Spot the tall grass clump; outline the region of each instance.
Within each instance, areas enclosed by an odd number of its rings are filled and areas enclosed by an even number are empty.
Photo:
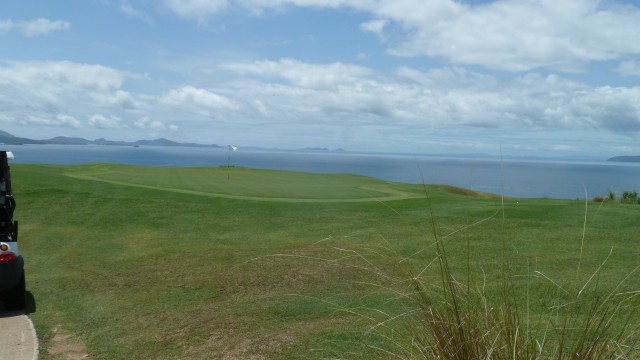
[[[445,245],[434,226],[433,231],[437,256],[437,269],[441,283],[435,292],[416,276],[410,279],[416,306],[420,309],[415,329],[416,337],[410,342],[419,355],[408,358],[443,359],[457,360],[470,359],[636,359],[640,357],[638,345],[638,325],[631,323],[628,303],[639,292],[623,293],[618,291],[625,279],[635,275],[638,269],[634,269],[609,293],[601,295],[594,291],[589,293],[589,283],[596,278],[603,264],[582,283],[578,283],[583,277],[582,259],[584,248],[584,231],[578,255],[575,278],[568,288],[562,287],[538,270],[533,278],[541,278],[559,287],[561,295],[551,300],[556,304],[549,307],[549,316],[545,319],[533,318],[528,308],[536,294],[530,292],[531,280],[527,280],[524,294],[514,293],[512,266],[503,258],[498,296],[491,296],[469,283],[457,280],[450,267]]]
[[[638,203],[638,193],[635,191],[624,191],[621,197],[621,202],[633,204]]]
[[[487,282],[486,275],[478,277],[468,250],[465,270],[457,261],[453,268],[444,237],[440,234],[433,210],[429,213],[435,258],[419,272],[409,272],[400,265],[406,258],[397,263],[400,277],[381,276],[379,267],[372,270],[383,282],[373,285],[390,293],[388,302],[398,304],[395,311],[386,309],[346,309],[370,321],[375,319],[363,338],[367,347],[381,358],[414,359],[478,360],[563,359],[579,360],[600,359],[640,359],[638,315],[636,311],[640,291],[628,291],[624,286],[627,280],[637,275],[639,268],[629,269],[629,273],[616,283],[602,284],[600,278],[611,253],[593,269],[585,269],[584,265],[588,202],[585,202],[583,230],[576,248],[574,271],[570,279],[556,279],[540,270],[532,270],[526,260],[515,264],[509,260],[509,239],[503,238],[497,279]],[[491,218],[502,212],[501,226],[505,226],[504,204]],[[493,233],[496,238],[502,237],[499,229]],[[453,257],[460,260],[459,253]]]

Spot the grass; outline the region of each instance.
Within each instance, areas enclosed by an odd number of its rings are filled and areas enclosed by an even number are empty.
[[[21,249],[27,261],[27,288],[35,298],[37,310],[31,314],[45,348],[50,341],[53,327],[60,325],[85,344],[93,358],[188,359],[228,358],[323,359],[332,357],[358,359],[418,356],[415,344],[426,341],[420,307],[409,294],[427,295],[429,303],[447,304],[446,297],[473,300],[458,307],[504,299],[531,320],[531,328],[550,338],[558,334],[546,324],[575,324],[590,308],[577,305],[565,316],[575,284],[585,284],[599,267],[580,299],[591,300],[636,291],[640,288],[640,278],[633,275],[616,287],[639,263],[638,233],[640,208],[611,203],[590,204],[583,240],[584,202],[569,200],[535,199],[507,199],[503,207],[499,198],[446,186],[429,186],[428,202],[422,186],[385,182],[359,176],[309,174],[236,168],[164,168],[98,164],[75,166],[13,164],[13,189],[18,203],[16,217],[21,222]],[[632,297],[614,312],[623,319],[640,303]],[[506,263],[509,297],[503,297]],[[610,328],[618,331],[625,323],[617,318]],[[436,259],[446,250],[446,267]],[[617,296],[609,304],[619,304]]]
[[[633,269],[616,288],[604,296],[596,291],[592,291],[593,298],[582,294],[594,277],[599,276],[599,271],[607,260],[581,285],[581,278],[588,203],[585,203],[585,220],[574,281],[567,289],[537,270],[532,273],[528,269],[524,276],[528,278],[537,273],[564,292],[566,296],[557,296],[550,298],[557,303],[549,308],[556,319],[552,320],[543,314],[534,314],[535,319],[531,319],[530,304],[536,301],[529,291],[530,279],[526,283],[526,291],[512,292],[515,288],[511,272],[513,265],[503,257],[501,279],[501,295],[488,297],[484,290],[471,289],[474,284],[470,279],[471,271],[468,266],[466,282],[458,282],[451,270],[444,244],[434,223],[433,228],[441,285],[435,296],[419,277],[412,277],[410,281],[415,292],[409,298],[417,298],[417,307],[421,314],[419,324],[407,337],[412,339],[411,346],[402,348],[403,357],[413,358],[415,351],[420,358],[440,359],[632,359],[640,355],[636,344],[639,333],[637,326],[629,326],[630,316],[638,305],[625,306],[621,303],[633,300],[638,291],[617,293],[618,287],[637,272],[638,268]],[[615,325],[617,321],[625,324],[620,327]]]

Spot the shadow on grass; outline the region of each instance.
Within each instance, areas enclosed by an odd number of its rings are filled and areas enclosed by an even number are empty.
[[[6,309],[4,302],[0,301],[0,318],[11,317],[21,315],[23,314],[28,315],[36,312],[37,307],[34,295],[30,291],[26,291],[25,296],[25,306],[22,310],[12,311]]]

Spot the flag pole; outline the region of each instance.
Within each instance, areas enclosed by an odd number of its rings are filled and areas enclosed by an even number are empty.
[[[236,151],[237,147],[233,145],[228,145],[228,157],[227,174],[227,178],[229,181],[230,173],[230,162],[231,152]]]

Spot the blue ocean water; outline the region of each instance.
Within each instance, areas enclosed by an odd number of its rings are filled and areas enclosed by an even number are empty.
[[[144,146],[139,147],[119,146],[28,145],[22,146],[13,146],[5,145],[4,149],[15,152],[15,163],[64,164],[76,164],[98,162],[159,166],[231,166],[324,173],[352,173],[392,181],[408,183],[446,184],[514,197],[529,198],[542,197],[580,199],[589,198],[598,195],[606,195],[610,189],[617,192],[640,190],[640,164],[604,162],[505,160],[418,155],[398,155],[314,152],[262,151],[241,149],[231,153],[225,148],[162,147]]]

